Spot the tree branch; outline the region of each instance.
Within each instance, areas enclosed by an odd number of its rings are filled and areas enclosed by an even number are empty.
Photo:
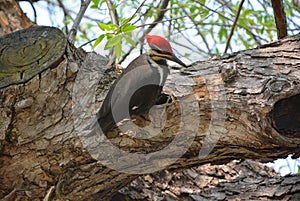
[[[136,123],[148,126],[137,128],[135,133],[132,126],[127,132],[125,120],[105,136],[98,131],[82,130],[93,122],[93,118],[113,80],[117,77],[113,71],[107,71],[104,67],[107,63],[106,59],[94,53],[85,54],[69,43],[66,49],[63,42],[55,61],[50,53],[57,52],[57,44],[50,34],[38,34],[42,37],[33,37],[29,44],[24,40],[16,41],[18,37],[24,38],[20,32],[14,35],[9,35],[10,41],[6,38],[0,41],[1,53],[7,53],[8,57],[1,57],[1,63],[13,61],[12,68],[24,67],[24,57],[30,60],[22,76],[30,79],[3,84],[3,79],[0,80],[0,118],[0,162],[0,198],[7,196],[16,200],[29,200],[34,197],[41,200],[47,196],[46,192],[51,192],[52,199],[67,200],[108,199],[121,188],[141,174],[146,174],[165,169],[176,171],[209,163],[216,164],[223,164],[235,159],[251,159],[268,162],[294,153],[293,157],[299,157],[300,149],[300,106],[299,59],[300,49],[300,35],[267,44],[258,48],[197,62],[185,69],[172,68],[164,89],[175,100],[167,106],[158,106],[151,109],[152,122],[145,122],[145,119],[134,117]],[[32,49],[41,50],[41,58],[30,57]],[[20,79],[19,68],[12,71],[13,77]],[[47,44],[47,59],[43,54],[45,47],[39,44]],[[4,70],[7,76],[7,69],[0,68],[0,76]],[[46,27],[37,27],[43,33]],[[55,28],[59,36],[64,34]],[[63,36],[53,38],[63,40]],[[22,59],[15,59],[18,55]]]
[[[81,0],[81,6],[79,11],[75,19],[72,27],[69,34],[68,40],[72,43],[76,42],[75,41],[76,36],[79,25],[83,17],[85,12],[89,5],[91,0]]]
[[[278,39],[279,39],[283,38],[287,36],[287,28],[286,17],[282,0],[271,0],[274,13],[275,21],[277,29],[277,31]]]
[[[225,50],[224,49],[224,54],[226,54],[229,47],[232,36],[233,36],[234,30],[237,24],[237,22],[239,18],[241,10],[243,6],[244,0],[241,0],[236,16],[232,26],[231,29],[228,39],[226,43]]]
[[[250,33],[254,39],[257,44],[260,45],[260,42],[256,39],[258,38],[264,41],[269,42],[267,41],[258,35],[256,35],[247,27],[239,24],[239,23],[235,24],[239,27],[240,27],[244,29]],[[202,2],[198,1],[199,4],[208,10],[219,15],[225,19],[229,21],[235,22],[232,19],[219,12],[218,13],[216,8],[215,10],[208,7],[204,4]],[[225,5],[230,2],[231,1],[227,1]],[[223,24],[222,26],[224,26]]]
[[[119,18],[117,12],[115,8],[113,8],[113,4],[111,0],[106,0],[106,3],[109,11],[110,17],[112,21],[113,24],[115,24],[119,25]]]

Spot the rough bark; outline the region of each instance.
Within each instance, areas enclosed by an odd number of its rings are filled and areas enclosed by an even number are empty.
[[[300,35],[298,35],[265,45],[256,49],[244,51],[196,63],[186,69],[172,68],[165,90],[176,98],[168,107],[165,115],[161,106],[153,110],[153,121],[155,125],[163,124],[161,119],[167,118],[163,129],[153,137],[153,128],[147,131],[133,133],[127,132],[119,133],[119,127],[107,135],[107,139],[97,131],[92,133],[84,128],[93,121],[92,115],[98,108],[116,73],[105,70],[106,59],[94,53],[85,53],[68,44],[63,59],[57,66],[46,69],[25,83],[11,85],[1,89],[0,104],[0,150],[0,197],[9,200],[21,199],[26,200],[38,199],[79,200],[103,200],[108,199],[121,188],[141,174],[151,173],[162,169],[179,170],[208,163],[223,164],[234,159],[253,159],[266,162],[295,153],[295,157],[299,156],[300,145],[299,132],[299,116],[300,72],[299,67]],[[299,183],[295,183],[296,187],[295,193],[299,193]],[[115,145],[118,149],[111,149],[109,142]],[[126,151],[124,155],[120,150]],[[174,146],[170,146],[171,141]]]
[[[179,201],[201,201],[224,200],[230,201],[239,200],[263,200],[267,201],[282,200],[299,200],[300,196],[300,176],[291,176],[281,177],[271,168],[258,162],[246,160],[247,161],[235,161],[222,165],[212,165],[208,164],[186,170],[178,173],[165,170],[154,174],[141,176],[122,189],[114,196],[112,200],[119,201],[158,200]]]

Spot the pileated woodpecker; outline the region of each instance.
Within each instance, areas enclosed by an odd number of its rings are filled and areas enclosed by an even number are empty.
[[[153,35],[147,35],[145,36],[150,48],[146,54],[142,54],[131,62],[121,75],[114,83],[111,87],[97,115],[98,122],[103,132],[107,132],[117,123],[126,118],[130,118],[131,115],[137,115],[148,114],[149,110],[157,103],[162,91],[163,86],[169,73],[169,71],[166,60],[171,60],[185,67],[187,66],[175,56],[172,50],[170,43],[162,37]]]

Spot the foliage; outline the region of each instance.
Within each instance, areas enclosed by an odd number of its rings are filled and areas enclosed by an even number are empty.
[[[118,60],[121,60],[120,59],[122,52],[122,42],[124,41],[135,48],[136,45],[132,38],[131,34],[136,28],[136,26],[135,26],[130,23],[134,18],[134,16],[130,16],[132,17],[120,19],[122,20],[121,21],[120,25],[112,23],[97,23],[97,24],[101,31],[105,32],[104,33],[99,35],[96,40],[93,46],[94,49],[102,40],[106,38],[107,42],[105,46],[105,50],[113,48],[116,54]],[[101,9],[101,7],[105,1],[96,0],[92,0],[93,4],[90,8],[97,9]],[[112,10],[116,11],[117,6],[113,5]]]
[[[94,49],[104,38],[108,39],[104,49],[106,50],[112,48],[115,50],[118,60],[120,59],[122,52],[122,41],[125,41],[132,46],[136,45],[132,38],[131,33],[132,31],[136,29],[136,26],[131,25],[128,21],[128,20],[125,19],[123,25],[122,23],[119,27],[117,24],[111,24],[113,23],[108,24],[98,23],[99,28],[106,33],[101,34],[96,40],[93,46]]]
[[[174,38],[183,37],[190,47],[191,52],[198,52],[198,57],[208,57],[223,54],[225,44],[226,44],[240,1],[223,1],[225,2],[200,0],[196,1],[190,1],[175,0],[169,2],[168,8],[161,8],[162,3],[146,2],[141,10],[137,12],[138,19],[134,22],[128,22],[131,26],[135,25],[136,28],[143,28],[145,32],[150,24],[154,22],[159,15],[160,9],[166,9],[164,16],[160,23],[156,26],[165,31],[165,35],[170,37],[170,41]],[[231,51],[235,51],[252,48],[276,39],[276,29],[273,16],[271,15],[272,9],[270,2],[248,1],[242,8],[233,36],[233,38],[229,46]],[[129,18],[127,10],[135,10],[142,2],[140,1],[115,1],[114,8],[118,14],[120,19]],[[291,2],[285,1],[286,6],[289,10],[287,12],[288,20],[293,21],[297,25],[296,20],[299,10],[293,10],[294,7]],[[115,37],[122,32],[114,32],[114,34],[108,33],[108,39],[106,47],[110,46],[111,42],[120,41],[130,42],[123,37]],[[91,6],[98,9],[105,9],[105,1],[101,1],[95,0],[94,2],[101,6]],[[97,44],[104,38],[102,33],[95,44]],[[104,22],[109,26],[116,26],[109,22]],[[290,34],[294,34],[293,29],[289,29]],[[187,44],[178,44],[182,46]]]
[[[128,53],[123,50],[123,45],[136,46],[138,39],[132,37],[133,34],[141,36],[145,33],[152,31],[154,27],[162,31],[162,33],[172,41],[177,42],[177,49],[188,47],[189,51],[181,51],[181,56],[195,57],[190,60],[198,60],[202,57],[210,57],[214,55],[222,55],[230,33],[239,5],[241,1],[223,1],[201,0],[194,1],[172,0],[150,1],[134,0],[130,1],[118,0],[92,0],[90,7],[86,13],[85,18],[82,22],[80,29],[81,33],[77,39],[78,44],[86,42],[92,38],[96,38],[93,48],[103,41],[106,41],[105,50],[114,47],[118,58]],[[231,40],[229,44],[229,52],[252,48],[276,39],[276,29],[274,21],[272,6],[270,1],[264,1],[258,0],[252,1],[248,0],[243,5]],[[300,21],[300,7],[293,1],[284,0],[288,26],[288,33],[292,35],[298,32]],[[77,13],[72,11],[71,5],[80,1],[64,0],[62,1],[61,9],[68,12],[64,12],[64,16],[62,22],[63,26],[70,27]],[[114,23],[109,13],[107,2],[111,2],[112,6],[111,8],[117,15],[117,19],[119,23]],[[178,43],[178,38],[182,38],[182,42]],[[53,0],[47,3],[53,4]]]

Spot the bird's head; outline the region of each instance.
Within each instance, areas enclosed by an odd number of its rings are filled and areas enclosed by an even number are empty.
[[[160,60],[163,59],[167,59],[175,62],[185,67],[187,67],[183,62],[176,57],[172,50],[172,48],[170,44],[167,40],[160,36],[152,35],[145,35],[145,37],[149,45],[150,49],[148,52],[148,53],[154,61]]]

